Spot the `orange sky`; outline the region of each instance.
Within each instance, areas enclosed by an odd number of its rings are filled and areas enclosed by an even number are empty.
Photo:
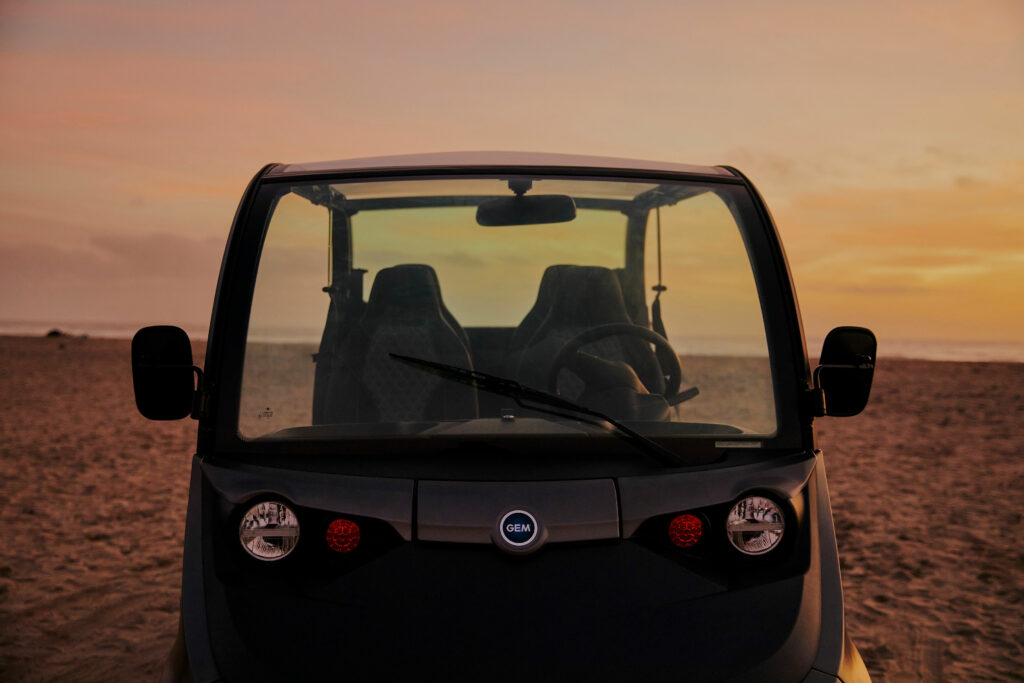
[[[102,1],[88,2],[0,1],[0,320],[206,323],[220,255],[237,200],[250,176],[265,163],[470,149],[536,150],[739,166],[757,183],[775,214],[790,257],[809,338],[819,338],[834,324],[867,324],[883,339],[985,340],[1024,345],[1024,4],[1016,0],[926,0],[844,3],[802,2],[439,2],[339,3]]]

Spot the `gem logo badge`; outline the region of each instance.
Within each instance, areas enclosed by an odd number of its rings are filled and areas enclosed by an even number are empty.
[[[505,514],[499,522],[499,532],[503,540],[511,546],[521,548],[530,544],[538,538],[539,529],[536,520],[530,513],[522,510],[514,510]]]

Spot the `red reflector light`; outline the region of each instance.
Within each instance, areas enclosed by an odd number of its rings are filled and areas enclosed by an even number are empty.
[[[699,518],[690,514],[676,516],[670,523],[668,532],[670,541],[676,546],[681,548],[685,548],[693,546],[698,543],[701,537],[703,529],[703,524]]]
[[[329,547],[333,550],[340,553],[350,552],[356,548],[360,541],[360,530],[357,524],[347,519],[336,519],[328,525],[326,533],[326,541]]]

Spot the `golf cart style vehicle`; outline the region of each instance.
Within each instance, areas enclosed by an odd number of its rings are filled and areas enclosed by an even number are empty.
[[[172,326],[140,329],[131,346],[137,405],[147,418],[199,420],[186,524],[180,629],[174,664],[196,680],[630,680],[867,681],[863,660],[845,633],[839,565],[822,454],[814,448],[813,418],[860,413],[868,399],[877,347],[871,331],[847,326],[828,333],[817,369],[810,369],[790,274],[771,216],[753,185],[735,169],[540,154],[473,153],[266,166],[242,197],[223,259],[203,370],[194,367],[187,334]]]

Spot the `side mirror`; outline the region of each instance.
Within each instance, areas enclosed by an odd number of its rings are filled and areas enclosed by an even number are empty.
[[[196,391],[194,377],[197,368],[193,368],[191,344],[187,334],[181,328],[170,326],[151,326],[140,329],[135,335],[131,345],[133,380],[136,404],[141,414],[147,418],[155,420],[174,420],[183,418],[191,414]]]
[[[876,338],[870,330],[860,327],[838,327],[829,332],[824,342],[818,366],[814,372],[814,386],[823,398],[823,405],[815,412],[820,415],[845,417],[859,414],[867,404],[873,379],[877,347]]]

